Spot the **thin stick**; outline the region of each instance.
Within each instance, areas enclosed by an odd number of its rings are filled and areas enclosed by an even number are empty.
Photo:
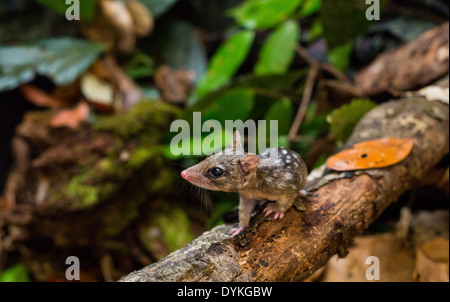
[[[315,80],[317,76],[319,71],[319,67],[317,65],[313,65],[311,69],[309,70],[304,92],[301,103],[298,110],[293,123],[290,129],[288,136],[288,145],[290,145],[290,142],[294,141],[296,137],[301,124],[312,96]]]
[[[311,67],[318,67],[328,72],[334,76],[338,79],[344,82],[351,83],[351,82],[347,76],[339,70],[330,64],[325,62],[322,63],[310,56],[306,49],[301,46],[300,44],[297,44],[295,48],[296,51],[298,55],[304,59]]]

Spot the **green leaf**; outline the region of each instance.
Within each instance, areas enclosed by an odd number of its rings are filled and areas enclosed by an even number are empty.
[[[290,16],[299,6],[304,1],[302,0],[248,0],[229,11],[229,15],[234,18],[239,25],[249,29],[266,29],[276,25],[290,17]]]
[[[153,17],[157,18],[169,10],[178,0],[138,0],[147,7],[150,11],[153,16]]]
[[[157,46],[162,54],[164,60],[174,69],[186,69],[195,71],[197,80],[205,74],[207,67],[207,57],[201,41],[193,26],[185,21],[175,20],[167,24],[169,25],[162,30],[164,36],[161,39]]]
[[[232,202],[228,200],[221,200],[216,204],[214,205],[214,209],[209,218],[207,221],[205,229],[209,230],[216,226],[220,225],[224,223],[222,219],[223,215],[226,213],[231,211],[236,208],[236,203]]]
[[[89,22],[93,20],[96,12],[97,4],[97,0],[79,0],[80,4],[79,8],[80,10],[80,19],[84,21],[88,21]],[[73,5],[66,4],[66,0],[35,0],[38,2],[59,14],[64,15],[66,14],[67,9]]]
[[[256,96],[264,96],[270,99],[271,101],[280,99],[280,95],[295,95],[297,86],[302,86],[306,79],[308,68],[304,69],[291,71],[281,75],[260,75],[248,74],[237,77],[235,80],[228,85],[212,93],[208,94],[187,109],[185,112],[187,116],[192,115],[192,111],[202,111],[213,103],[230,89],[239,88],[252,88]],[[261,109],[261,104],[251,112]]]
[[[191,223],[186,213],[183,209],[175,207],[170,208],[170,212],[165,215],[158,215],[155,219],[156,224],[160,226],[163,234],[165,243],[166,243],[171,253],[172,252],[179,249],[183,247],[194,239],[191,228]]]
[[[330,115],[328,115],[327,120],[330,125],[331,132],[335,138],[339,142],[345,142],[350,136],[352,132],[354,127],[358,122],[367,112],[376,107],[376,103],[369,100],[361,99],[354,99],[350,104],[344,105],[339,108],[332,111]]]
[[[169,145],[164,146],[163,155],[167,158],[171,160],[175,160],[183,157],[196,156],[202,157],[207,156],[203,147],[206,136],[210,142],[218,142],[218,144],[213,146],[207,146],[212,153],[219,151],[230,145],[232,143],[225,141],[225,137],[233,137],[233,131],[226,131],[226,129],[221,130],[223,131],[218,131],[209,133],[205,133],[201,136],[197,136],[193,135],[189,138],[189,144],[182,144],[180,147],[180,155],[175,155],[171,150],[171,146]]]
[[[305,1],[301,7],[300,14],[301,17],[306,17],[314,14],[318,12],[320,12],[319,11],[321,7],[321,0],[305,0]]]
[[[260,52],[259,59],[254,70],[256,75],[273,74],[282,74],[287,71],[295,55],[295,45],[296,45],[300,30],[299,25],[294,21],[287,21],[283,23],[275,30],[271,34],[265,42]]]
[[[351,52],[352,54],[353,43],[349,42],[330,50],[328,53],[328,59],[333,66],[342,71],[345,71],[347,68],[350,60]]]
[[[11,90],[22,84],[33,80],[36,73],[51,78],[55,84],[62,86],[70,84],[88,69],[93,62],[101,53],[105,49],[101,46],[87,41],[71,38],[58,38],[54,39],[43,40],[27,46],[10,46],[0,47],[0,91]]]
[[[365,33],[370,25],[375,22],[367,20],[365,13],[368,7],[365,3],[365,1],[357,0],[322,0],[322,5],[320,13],[320,17],[323,25],[325,38],[329,49],[334,49],[334,48],[352,40],[361,34]]]
[[[125,69],[126,74],[130,77],[134,79],[144,78],[145,77],[149,77],[153,75],[155,71],[155,64],[152,58],[143,53],[137,52],[130,59]]]
[[[28,272],[26,268],[23,264],[18,264],[14,266],[4,270],[0,275],[0,282],[30,282],[30,278]]]
[[[201,124],[209,120],[213,120],[219,122],[224,132],[215,132],[212,134],[209,132],[202,133],[202,136],[193,135],[189,138],[190,144],[180,146],[181,153],[186,154],[200,154],[204,155],[204,150],[202,150],[202,145],[205,137],[208,136],[211,141],[222,142],[219,146],[213,146],[212,151],[222,150],[229,142],[224,141],[225,135],[225,121],[230,120],[234,121],[239,120],[246,121],[254,106],[254,93],[252,89],[246,88],[235,88],[223,91],[212,100],[206,104],[196,104],[185,111],[181,119],[187,121],[190,125],[192,130],[193,118],[193,112],[201,112]],[[170,150],[170,146],[166,146],[164,153],[167,158],[174,159],[181,157],[173,155]],[[173,138],[178,133],[171,133],[169,139]],[[228,135],[232,138],[232,131]]]
[[[316,18],[313,22],[309,33],[308,42],[311,43],[323,35],[323,27],[321,22],[319,18]]]
[[[247,118],[253,107],[254,99],[254,93],[252,89],[246,88],[236,88],[227,91],[202,111],[202,120],[210,120],[210,119],[219,121],[223,126],[226,120],[241,120],[245,121]]]
[[[247,56],[253,43],[255,34],[250,31],[239,31],[232,36],[220,46],[216,53],[212,57],[208,71],[200,81],[197,87],[197,96],[200,98],[228,83]]]
[[[278,121],[278,135],[288,134],[290,129],[293,117],[293,108],[291,100],[287,98],[283,98],[272,105],[266,114],[264,118],[266,122],[267,127],[266,134],[270,134],[269,130],[270,120],[274,120]]]

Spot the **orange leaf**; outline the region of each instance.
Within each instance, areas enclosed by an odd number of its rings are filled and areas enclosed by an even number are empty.
[[[81,122],[86,121],[89,116],[90,111],[88,106],[86,102],[82,101],[73,109],[68,109],[60,111],[51,118],[50,123],[51,127],[62,127],[77,128]]]
[[[406,158],[412,149],[414,143],[412,138],[399,139],[387,138],[380,139],[368,141],[355,144],[352,149],[348,149],[340,152],[332,156],[326,161],[326,166],[334,170],[343,171],[378,168],[390,166],[399,162]]]
[[[42,90],[32,85],[28,84],[25,84],[20,87],[20,89],[26,99],[35,105],[40,107],[44,107],[59,108],[67,106],[67,102],[49,94]]]

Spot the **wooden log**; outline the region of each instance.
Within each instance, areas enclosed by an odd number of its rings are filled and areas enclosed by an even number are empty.
[[[231,239],[228,233],[231,226],[219,226],[205,233],[183,248],[169,255],[158,262],[131,273],[120,280],[125,282],[142,281],[300,281],[305,279],[322,266],[335,254],[345,256],[346,250],[353,238],[364,230],[393,202],[403,193],[409,189],[449,152],[449,110],[447,104],[437,101],[430,101],[420,95],[384,103],[366,114],[355,128],[353,134],[344,147],[348,148],[358,142],[385,137],[399,138],[414,137],[414,146],[409,156],[401,162],[393,166],[384,168],[340,173],[331,171],[322,167],[311,172],[308,180],[309,196],[304,213],[293,208],[289,209],[282,221],[273,221],[263,218],[261,214],[253,219],[249,228],[243,234]]]
[[[416,39],[396,49],[386,52],[381,55],[368,66],[356,74],[355,79],[356,86],[369,95],[376,95],[387,91],[394,94],[409,90],[413,90],[424,86],[448,73],[449,69],[449,21],[439,26],[424,33]]]

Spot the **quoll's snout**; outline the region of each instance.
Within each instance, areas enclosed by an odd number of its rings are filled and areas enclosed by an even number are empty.
[[[189,173],[187,170],[188,169],[184,170],[181,172],[182,179],[183,178],[187,180]]]

